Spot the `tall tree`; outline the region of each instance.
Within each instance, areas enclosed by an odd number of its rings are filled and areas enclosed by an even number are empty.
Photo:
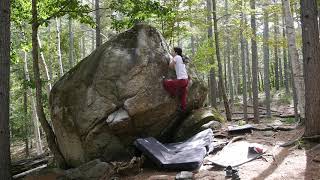
[[[231,104],[234,100],[234,93],[233,95],[234,90],[233,86],[232,77],[231,58],[230,47],[230,38],[229,27],[227,27],[226,32],[226,46],[227,64],[227,68],[228,76],[225,74],[226,77],[228,77],[228,88],[231,102]],[[226,23],[224,24],[228,24],[229,23],[228,8],[228,0],[225,0],[225,7]]]
[[[73,26],[73,21],[71,17],[69,17],[68,25],[69,33],[69,69],[71,69],[74,65],[74,41]]]
[[[296,46],[296,39],[294,25],[293,19],[291,14],[290,5],[290,0],[283,0],[283,8],[285,16],[286,27],[286,31],[288,44],[288,48],[290,56],[289,55],[292,68],[293,81],[293,85],[297,93],[298,105],[298,110],[299,108],[301,118],[304,119],[305,115],[305,86],[303,76],[303,69],[302,65],[299,61],[299,58]]]
[[[248,97],[249,95],[248,100],[250,102],[252,102],[252,83],[251,79],[252,72],[250,66],[251,68],[250,62],[250,58],[249,60],[250,55],[249,50],[249,44],[246,38],[245,41],[245,49],[246,57],[245,55],[246,60],[247,72],[247,83]]]
[[[278,32],[279,34],[278,25],[278,17],[276,12],[274,12],[274,63],[275,73],[275,86],[276,90],[280,90],[279,89],[282,83],[282,71],[280,71],[281,69],[281,60],[278,56]]]
[[[101,29],[100,14],[99,0],[95,0],[95,4],[96,20],[96,47],[99,47],[100,46],[102,42],[101,35]]]
[[[214,64],[214,58],[212,54],[209,61],[212,67],[210,69],[209,79],[210,91],[209,95],[210,101],[209,101],[212,106],[215,107],[216,107],[217,103],[216,101],[217,97],[217,91],[215,70],[213,66]],[[207,0],[207,9],[208,15],[207,15],[208,33],[208,38],[210,43],[210,47],[213,47],[213,39],[212,20],[212,0]]]
[[[10,142],[9,119],[9,97],[10,61],[10,0],[1,0],[0,3],[0,160],[0,179],[7,180],[11,180],[10,163]]]
[[[42,94],[40,74],[39,67],[39,55],[38,34],[38,30],[40,25],[39,22],[38,12],[37,5],[37,0],[32,0],[32,47],[33,65],[34,77],[36,89],[36,105],[37,113],[39,117],[39,120],[43,128],[46,133],[47,142],[50,149],[54,155],[58,163],[61,167],[65,167],[66,165],[63,155],[61,153],[57,143],[56,140],[54,133],[51,126],[50,125],[47,120],[44,112],[42,98]]]
[[[283,45],[282,52],[283,56],[284,78],[284,83],[287,96],[290,92],[289,91],[289,71],[290,71],[288,67],[288,66],[287,49],[285,45]],[[282,36],[284,40],[286,39],[285,26],[284,16],[282,19],[282,27],[283,25],[282,32]]]
[[[267,10],[267,6],[264,11],[264,21],[263,40],[263,45],[264,63],[264,83],[265,99],[266,97],[265,102],[267,113],[267,117],[270,118],[271,116],[271,109],[270,105],[271,101],[270,94],[270,88],[269,69],[269,29],[269,16]]]
[[[251,43],[252,61],[252,83],[253,101],[254,118],[254,122],[257,123],[259,122],[258,99],[258,57],[257,48],[256,37],[257,39],[256,32],[256,26],[255,7],[255,0],[250,0],[250,7],[253,11],[251,15],[251,22],[252,34]]]
[[[42,46],[40,37],[39,32],[37,36],[38,44],[38,45],[40,49],[40,53],[41,61],[42,65],[44,68],[45,73],[48,84],[47,92],[48,94],[48,98],[52,87],[51,83],[50,72],[49,74],[49,69],[44,56],[44,52],[42,50]]]
[[[243,28],[245,27],[240,27],[240,39],[241,53],[241,57],[242,75],[242,87],[243,105],[244,105],[243,108],[244,119],[246,122],[248,118],[247,111],[247,82],[246,65],[246,58],[245,56],[247,55],[245,51],[245,39],[243,35]],[[241,1],[241,26],[245,25],[244,24],[244,20],[243,5],[243,1]]]
[[[30,102],[32,111],[32,118],[34,133],[36,147],[36,151],[37,155],[39,155],[43,153],[42,146],[42,141],[40,135],[39,121],[38,116],[36,110],[36,106],[34,98],[34,96],[32,96],[32,91],[30,87],[28,88],[27,89],[27,94],[28,94],[30,98]],[[28,52],[24,51],[24,71],[25,79],[27,82],[31,82],[31,81],[28,68],[27,53]]]
[[[59,22],[57,16],[55,19],[56,24],[57,40],[57,51],[58,61],[60,73],[60,77],[62,77],[64,73],[63,64],[61,50],[61,43],[60,32],[61,22],[61,18]]]
[[[213,0],[212,2],[213,18],[214,26],[215,44],[216,56],[218,64],[218,68],[219,72],[218,74],[219,78],[219,82],[223,98],[223,100],[225,108],[226,116],[228,121],[231,121],[231,114],[229,106],[228,101],[225,90],[223,81],[222,72],[222,67],[220,55],[219,44],[219,38],[217,24],[216,6],[216,0]]]
[[[305,82],[306,94],[305,98],[306,102],[306,115],[305,126],[306,124],[305,136],[309,136],[320,135],[320,80],[320,73],[319,75],[320,67],[320,50],[319,33],[317,17],[317,4],[316,0],[301,0],[302,39],[303,43],[303,59],[305,78],[304,77]]]

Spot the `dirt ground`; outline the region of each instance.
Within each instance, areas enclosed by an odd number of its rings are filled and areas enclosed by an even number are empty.
[[[288,147],[280,147],[279,145],[302,136],[304,131],[303,127],[299,127],[290,131],[254,131],[250,134],[245,134],[245,140],[251,143],[257,143],[262,145],[267,151],[262,157],[242,165],[237,168],[241,179],[247,180],[252,179],[282,179],[291,179],[320,180],[320,144],[303,140],[299,140],[294,144]],[[179,172],[172,172],[162,171],[150,166],[142,168],[140,174],[133,174],[116,178],[122,180],[174,180],[176,175]],[[194,172],[194,179],[201,180],[215,180],[226,179],[224,169],[220,168],[208,163],[208,158],[215,155],[211,153],[204,161],[203,165],[198,171]],[[285,127],[294,127],[295,125],[290,118],[274,118],[270,119],[263,118],[259,125],[263,126],[268,125],[273,125]],[[30,176],[26,179],[56,179],[54,174],[46,174],[48,175],[35,177]],[[14,160],[23,152],[23,148],[15,148],[13,152]],[[292,111],[292,108],[279,106],[276,111]],[[233,121],[235,122],[223,124],[222,132],[228,125],[239,124],[239,121]],[[224,137],[215,136],[225,141],[229,140],[233,137],[228,136]],[[234,106],[233,112],[242,110]],[[252,108],[247,111],[252,113]],[[233,117],[240,116],[238,115],[234,115]]]
[[[319,144],[300,141],[294,145],[290,147],[283,148],[278,146],[281,144],[299,136],[303,133],[303,128],[299,128],[291,131],[280,131],[276,132],[266,131],[265,132],[259,131],[255,131],[251,134],[246,136],[246,140],[253,143],[258,143],[263,145],[268,151],[260,158],[252,161],[238,167],[239,175],[241,179],[271,179],[269,180],[278,179],[295,179],[316,180],[320,180],[320,146]],[[152,180],[158,179],[167,180],[173,180],[178,172],[163,172],[150,169],[143,169],[142,173],[134,176],[121,177],[120,179],[129,180],[143,180],[147,179]],[[212,165],[203,165],[200,170],[194,173],[194,179],[205,180],[215,180],[226,179],[224,169],[216,167]]]

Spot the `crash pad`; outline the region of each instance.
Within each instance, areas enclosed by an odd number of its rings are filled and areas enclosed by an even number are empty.
[[[152,137],[144,138],[140,138],[135,141],[134,144],[138,150],[139,150],[148,158],[156,164],[159,168],[175,170],[193,170],[198,169],[201,165],[205,156],[213,150],[213,133],[211,129],[207,129],[199,133],[185,141],[176,143],[167,144],[163,144],[156,139]]]
[[[215,155],[211,157],[208,157],[208,160],[214,164],[218,166],[225,167],[229,166],[234,167],[236,167],[248,162],[249,162],[260,157],[261,156],[265,153],[265,149],[262,145],[255,143],[250,143],[246,141],[237,141],[226,146],[219,152]],[[249,151],[249,147],[257,147],[263,150],[263,152],[259,153]]]

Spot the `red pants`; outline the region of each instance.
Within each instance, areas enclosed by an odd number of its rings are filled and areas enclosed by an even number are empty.
[[[182,110],[186,110],[187,93],[188,89],[187,90],[188,83],[188,79],[177,79],[171,80],[173,79],[163,80],[163,85],[167,92],[172,96],[177,96],[180,98],[181,102],[181,106]]]

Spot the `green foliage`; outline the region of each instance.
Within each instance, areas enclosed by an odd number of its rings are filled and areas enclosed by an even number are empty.
[[[281,96],[280,94],[279,103],[282,104],[290,104],[292,99],[292,97],[291,96],[286,94],[282,94]]]
[[[67,15],[74,19],[76,19],[83,23],[94,25],[94,21],[92,19],[89,15],[91,8],[87,5],[82,5],[80,1],[76,0],[42,0],[38,2],[38,25],[45,25],[47,26],[50,22],[50,20],[56,17],[61,17]],[[32,18],[31,9],[31,1],[17,0],[13,0],[12,3],[11,13],[12,11],[11,20],[18,26],[23,26],[26,22],[31,23]]]
[[[125,29],[130,27],[136,22],[146,21],[151,20],[155,20],[160,19],[165,17],[170,18],[174,17],[175,16],[175,12],[170,8],[164,7],[166,6],[161,6],[159,2],[150,0],[113,0],[110,5],[110,8],[114,10],[114,12],[111,19],[112,19],[112,27],[118,31],[125,28]]]
[[[213,59],[215,54],[215,48],[210,45],[214,42],[210,42],[210,40],[206,39],[208,40],[204,41],[198,46],[197,51],[195,55],[192,59],[192,64],[196,67],[198,71],[204,73],[208,73],[212,67],[216,69],[217,69],[216,66],[209,63],[210,59]]]
[[[290,118],[285,118],[284,122],[288,124],[295,124],[296,122],[295,118],[293,117],[288,117]]]

